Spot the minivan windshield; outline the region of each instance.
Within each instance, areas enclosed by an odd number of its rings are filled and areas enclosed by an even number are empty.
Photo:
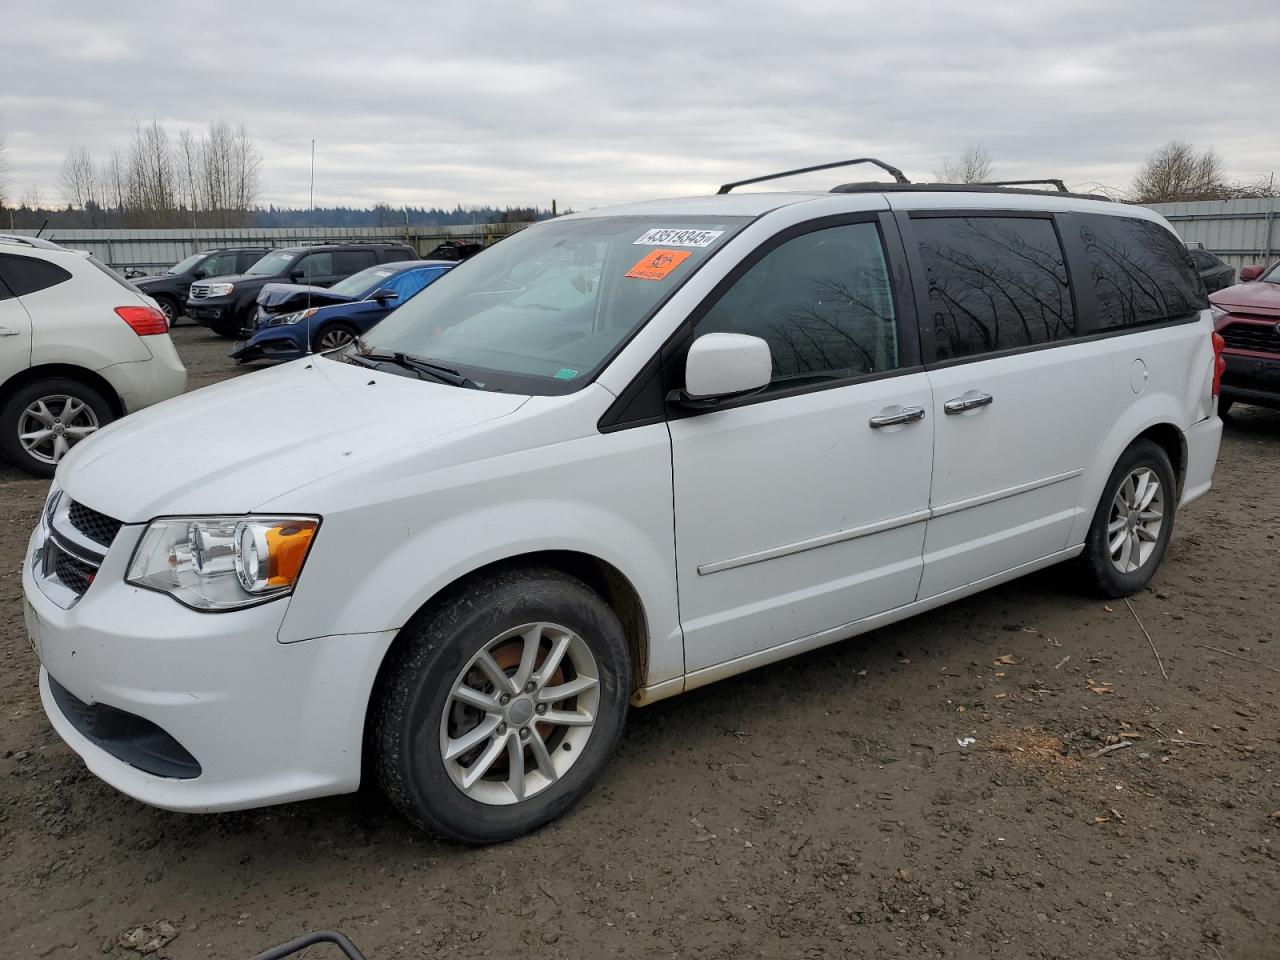
[[[369,332],[358,350],[385,355],[398,353],[454,369],[484,388],[541,395],[567,393],[580,388],[642,322],[707,259],[750,220],[743,217],[702,218],[603,216],[554,220],[535,225],[505,239],[445,274]]]
[[[295,253],[283,251],[276,251],[266,255],[254,263],[245,273],[252,275],[275,275],[283,273],[296,257]]]

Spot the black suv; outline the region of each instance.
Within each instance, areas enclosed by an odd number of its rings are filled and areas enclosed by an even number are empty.
[[[159,275],[139,277],[130,281],[143,293],[155,299],[166,316],[171,326],[182,313],[192,282],[209,277],[242,273],[259,260],[270,249],[264,246],[251,247],[223,248],[198,252],[175,264]]]
[[[274,250],[261,258],[243,273],[212,277],[192,284],[186,304],[186,314],[223,337],[232,338],[251,325],[258,295],[267,283],[296,283],[325,287],[375,264],[418,259],[417,253],[406,244],[382,242],[336,242],[298,245]]]

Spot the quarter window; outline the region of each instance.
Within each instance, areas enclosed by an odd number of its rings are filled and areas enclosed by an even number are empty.
[[[1079,216],[1079,227],[1099,312],[1100,325],[1104,328],[1136,326],[1187,317],[1208,306],[1202,282],[1194,267],[1190,253],[1176,235],[1158,223],[1127,217],[1087,214]]]
[[[784,389],[804,380],[853,377],[898,368],[899,354],[894,303],[879,230],[873,223],[857,223],[812,231],[778,245],[750,267],[695,325],[694,336],[720,331],[762,337],[770,346],[773,365],[772,389]]]
[[[32,294],[56,285],[70,279],[71,274],[56,265],[37,258],[9,255],[0,255],[0,277],[13,295],[19,297]]]
[[[1076,321],[1063,253],[1052,220],[1039,218],[985,217],[941,217],[914,219],[912,226],[917,238],[928,284],[928,307],[937,361],[1055,342],[1075,335]]]

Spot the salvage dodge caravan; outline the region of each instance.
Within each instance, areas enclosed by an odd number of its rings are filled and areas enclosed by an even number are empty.
[[[559,218],[530,227],[463,263],[348,347],[190,393],[111,425],[75,447],[60,465],[25,561],[26,624],[40,660],[39,687],[50,722],[97,776],[142,801],[177,811],[221,811],[357,790],[365,770],[419,827],[472,844],[510,839],[560,816],[591,788],[618,742],[627,710],[890,623],[1053,564],[1071,560],[1096,591],[1121,597],[1146,585],[1165,556],[1178,510],[1209,490],[1221,433],[1216,400],[1222,365],[1205,294],[1185,247],[1162,218],[1147,210],[1053,190],[899,183],[841,185],[828,194],[744,192],[644,203]]]

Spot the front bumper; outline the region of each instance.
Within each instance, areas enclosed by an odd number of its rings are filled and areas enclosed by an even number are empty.
[[[359,787],[364,718],[376,671],[395,632],[329,636],[284,645],[276,638],[289,601],[282,600],[230,613],[206,614],[188,609],[165,595],[125,585],[123,572],[143,527],[123,526],[88,590],[67,610],[44,596],[26,562],[23,579],[27,630],[39,655],[41,699],[52,726],[97,777],[138,800],[170,810],[197,812],[231,810],[352,791]],[[193,759],[197,775],[160,776],[140,768],[150,765],[117,744],[85,733],[76,710],[100,704],[137,719],[153,738],[158,730]],[[51,678],[74,698],[59,704]]]
[[[285,361],[297,359],[306,354],[306,337],[303,323],[273,327],[260,327],[245,343],[230,354],[232,358],[242,361],[259,360],[274,360]]]
[[[188,317],[205,326],[218,326],[227,325],[235,321],[234,312],[230,300],[226,298],[219,299],[187,300],[185,304],[185,312]]]
[[[1280,409],[1280,356],[1273,357],[1225,351],[1223,356],[1227,363],[1227,368],[1222,378],[1221,395],[1224,399]]]

